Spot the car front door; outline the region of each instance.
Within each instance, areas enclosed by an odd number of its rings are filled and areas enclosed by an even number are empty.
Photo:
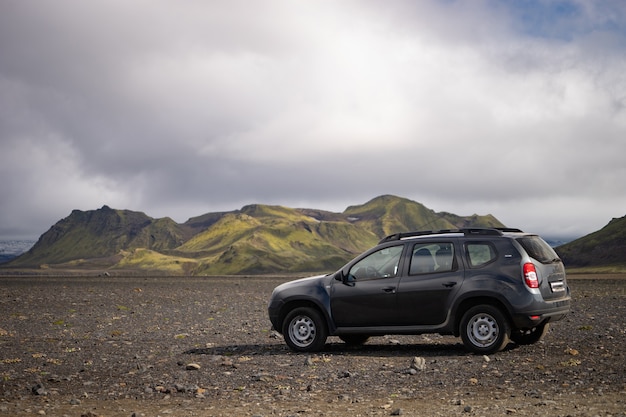
[[[331,311],[336,327],[362,327],[392,325],[396,323],[398,314],[396,295],[399,281],[399,273],[404,245],[400,244],[377,250],[365,256],[352,265],[345,274],[343,281],[336,281],[333,285],[331,299]]]
[[[397,301],[401,319],[400,325],[434,325],[443,323],[447,317],[450,301],[459,290],[463,281],[463,269],[459,265],[453,241],[416,242],[412,247],[408,268],[408,272],[399,282],[397,293]]]

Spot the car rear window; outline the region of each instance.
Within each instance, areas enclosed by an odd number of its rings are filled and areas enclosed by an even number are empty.
[[[538,236],[527,236],[516,239],[528,254],[531,257],[542,263],[550,263],[558,260],[558,256],[554,250],[542,239]]]

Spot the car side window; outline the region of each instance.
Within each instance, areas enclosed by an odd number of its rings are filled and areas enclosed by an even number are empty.
[[[441,272],[447,272],[456,269],[456,265],[454,261],[454,245],[450,242],[440,242],[436,243],[418,243],[414,245],[411,258],[411,263],[409,271],[410,275]]]
[[[374,279],[395,277],[398,272],[399,263],[401,255],[403,249],[403,245],[397,245],[378,250],[364,258],[352,266],[348,275],[350,280],[361,281]]]
[[[466,244],[466,254],[471,268],[477,268],[485,265],[492,262],[496,259],[496,253],[495,249],[491,243],[487,242],[470,242]]]

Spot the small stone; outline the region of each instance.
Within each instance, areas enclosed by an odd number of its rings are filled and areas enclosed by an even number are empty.
[[[195,363],[190,363],[186,365],[186,370],[197,370],[201,369],[201,366],[199,364]]]
[[[403,410],[399,408],[394,410],[393,410],[390,415],[393,416],[399,416],[403,415]]]
[[[79,405],[81,404],[81,400],[76,398],[72,398],[69,402],[70,405]]]
[[[420,370],[421,371],[425,369],[425,359],[422,357],[414,357],[412,361],[411,368],[416,370]]]
[[[42,384],[37,384],[31,388],[31,392],[35,395],[37,395],[44,396],[48,394],[47,390],[45,388]]]
[[[253,381],[268,382],[272,381],[273,379],[272,375],[268,373],[260,373],[252,376],[251,378]]]
[[[530,390],[526,392],[525,391],[525,396],[533,398],[541,399],[542,398],[542,394],[537,390]]]
[[[489,362],[492,360],[488,357],[490,356],[484,355],[483,358],[484,362]]]
[[[467,413],[471,413],[473,409],[472,406],[468,405],[466,405],[463,410],[463,412]]]

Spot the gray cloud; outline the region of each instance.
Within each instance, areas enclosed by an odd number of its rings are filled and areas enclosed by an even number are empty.
[[[592,231],[625,212],[626,67],[626,8],[621,1],[517,2],[430,1],[370,2],[256,2],[92,1],[64,0],[56,2],[7,1],[0,12],[0,171],[0,237],[37,236],[76,207],[87,211],[104,205],[143,211],[154,217],[170,216],[179,221],[211,211],[232,210],[253,202],[342,210],[381,194],[395,194],[419,201],[434,209],[462,214],[491,213],[507,224],[555,236],[578,236]]]

